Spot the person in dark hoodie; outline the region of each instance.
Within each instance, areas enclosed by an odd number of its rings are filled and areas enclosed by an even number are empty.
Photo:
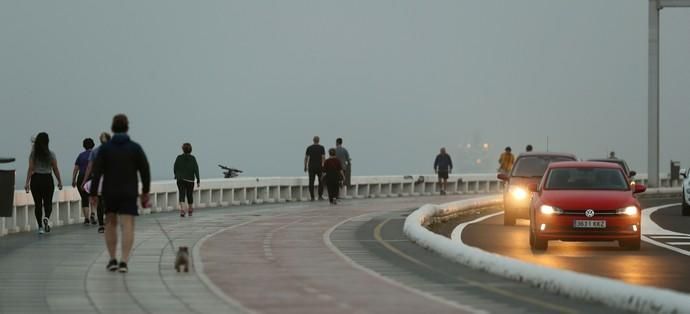
[[[440,188],[440,194],[445,196],[447,187],[447,181],[449,177],[449,173],[452,172],[453,165],[452,160],[449,154],[447,154],[445,147],[442,147],[439,154],[436,157],[434,163],[434,170],[438,177],[438,184]]]
[[[142,182],[141,204],[144,208],[148,207],[151,176],[147,158],[141,146],[131,140],[127,133],[129,126],[128,118],[123,114],[119,114],[113,117],[112,127],[113,135],[110,141],[100,146],[96,159],[93,165],[93,182],[99,182],[103,176],[102,196],[106,207],[106,219],[105,236],[107,248],[110,258],[106,268],[110,271],[128,272],[128,262],[134,239],[134,217],[138,215],[137,199],[138,193],[138,175]],[[119,265],[116,258],[117,238],[117,231],[118,221],[121,227],[122,238],[121,243],[121,258]],[[91,188],[90,194],[92,207],[96,207],[98,200],[98,188]]]
[[[192,147],[190,143],[183,143],[182,148],[183,154],[177,156],[174,165],[174,173],[177,183],[180,207],[180,216],[184,218],[186,213],[190,216],[192,216],[193,210],[193,201],[194,183],[196,178],[197,188],[200,185],[199,170],[197,162],[194,156],[191,155]],[[185,199],[186,198],[187,210],[185,213]]]

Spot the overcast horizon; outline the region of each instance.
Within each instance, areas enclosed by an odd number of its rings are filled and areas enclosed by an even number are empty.
[[[84,138],[109,130],[112,115],[123,112],[130,117],[130,136],[146,150],[155,180],[172,180],[172,166],[183,142],[191,142],[200,164],[202,179],[222,176],[218,163],[241,169],[244,176],[302,176],[304,152],[314,135],[319,135],[325,148],[333,147],[337,137],[342,137],[353,159],[353,175],[400,175],[432,173],[433,160],[440,147],[447,147],[456,165],[454,172],[493,172],[502,148],[510,145],[517,154],[528,144],[545,151],[548,135],[549,151],[573,152],[580,158],[604,157],[611,149],[641,174],[647,171],[647,0],[521,1],[233,1],[131,0],[118,2],[62,1],[0,1],[0,87],[2,156],[16,157],[17,187],[24,184],[31,136],[44,130],[50,134],[50,147],[57,155],[65,186],[70,185],[73,165]],[[661,173],[668,173],[670,159],[681,161],[683,167],[690,166],[690,146],[686,144],[690,111],[690,64],[686,61],[690,51],[690,10],[663,9],[661,24]],[[488,143],[488,150],[477,148]]]

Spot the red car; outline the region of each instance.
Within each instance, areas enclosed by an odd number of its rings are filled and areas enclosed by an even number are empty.
[[[640,250],[640,236],[641,206],[634,194],[644,192],[647,187],[639,184],[631,186],[627,175],[622,167],[614,163],[598,162],[557,162],[549,165],[539,186],[533,184],[529,186],[530,191],[534,191],[530,207],[530,247],[534,250],[547,250],[549,240],[578,241],[608,241],[617,240],[621,247],[633,250]]]

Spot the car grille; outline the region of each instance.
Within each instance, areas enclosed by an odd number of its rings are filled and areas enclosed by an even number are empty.
[[[585,217],[585,211],[589,209],[580,209],[578,210],[563,210],[563,215],[580,216]],[[594,216],[602,216],[613,215],[617,215],[616,210],[600,210],[594,209]]]

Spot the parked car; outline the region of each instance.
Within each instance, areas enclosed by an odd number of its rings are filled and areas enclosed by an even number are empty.
[[[528,190],[528,184],[540,182],[548,165],[553,162],[570,161],[577,161],[576,157],[572,154],[563,153],[541,152],[534,152],[530,153],[523,153],[518,156],[510,173],[508,174],[498,174],[497,178],[505,182],[505,186],[503,194],[504,200],[504,225],[515,225],[516,219],[520,218],[525,219],[529,219],[529,214],[530,194]]]
[[[625,160],[621,159],[607,158],[603,158],[599,159],[589,159],[588,161],[602,162],[606,162],[615,163],[621,166],[624,170],[628,177],[632,179],[637,173],[635,172],[637,171],[631,171],[627,164]]]
[[[690,216],[690,168],[686,169],[680,169],[680,176],[682,179],[682,216]]]
[[[630,185],[628,176],[618,164],[604,162],[562,162],[550,164],[539,186],[535,184],[530,185],[530,189],[534,194],[530,207],[530,245],[533,250],[547,250],[549,240],[580,241],[608,241],[617,240],[621,247],[632,250],[640,250],[640,238],[641,206],[634,194],[644,192],[647,188],[642,184]]]

